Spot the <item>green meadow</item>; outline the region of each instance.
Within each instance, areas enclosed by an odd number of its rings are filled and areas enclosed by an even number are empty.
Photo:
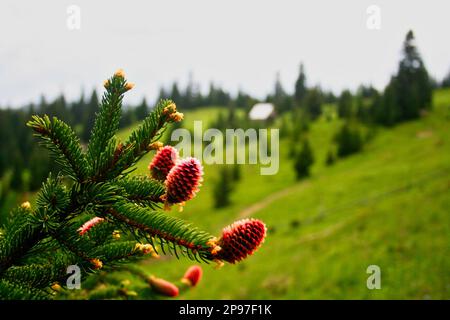
[[[377,127],[360,153],[337,161],[331,166],[325,166],[325,157],[332,144],[332,138],[340,125],[340,120],[332,117],[324,117],[312,123],[308,134],[314,153],[315,161],[310,179],[296,181],[289,149],[297,147],[288,139],[280,140],[280,168],[276,175],[262,176],[258,165],[242,165],[241,177],[232,194],[232,204],[224,209],[213,209],[213,186],[218,177],[220,165],[206,165],[203,185],[196,198],[188,202],[181,213],[174,206],[168,214],[183,218],[213,234],[219,235],[223,227],[238,219],[252,217],[261,219],[268,225],[268,234],[264,245],[251,257],[236,265],[227,264],[218,270],[214,264],[203,264],[204,278],[198,286],[182,295],[182,299],[438,299],[450,299],[450,90],[437,90],[434,95],[434,109],[419,119],[389,128]],[[178,260],[170,255],[144,261],[139,265],[148,272],[172,281],[178,280],[190,264],[197,263],[184,258]],[[186,113],[183,126],[192,129],[193,120],[204,120],[204,126],[211,123],[223,109],[216,107]],[[368,276],[367,267],[375,264],[381,269],[381,289],[369,290],[366,284]],[[136,174],[147,174],[147,167],[152,155],[146,155],[137,166]],[[132,128],[120,131],[119,138],[124,140]]]

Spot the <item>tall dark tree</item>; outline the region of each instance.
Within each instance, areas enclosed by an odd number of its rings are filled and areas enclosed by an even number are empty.
[[[396,78],[396,88],[397,102],[399,110],[398,115],[399,121],[411,119],[418,117],[421,109],[429,108],[431,105],[432,90],[430,80],[427,71],[417,48],[413,32],[409,31],[406,36],[402,51],[403,57],[399,64],[399,69]]]
[[[216,182],[214,186],[213,192],[214,200],[214,208],[222,208],[228,206],[231,202],[230,198],[232,190],[232,175],[229,171],[227,167],[222,167],[219,173],[219,178]]]
[[[310,174],[310,168],[313,163],[314,163],[314,159],[313,152],[309,143],[308,139],[304,139],[303,142],[302,146],[299,152],[297,153],[296,158],[294,163],[294,167],[296,172],[297,179],[301,179],[309,176]]]
[[[172,99],[175,103],[181,104],[182,102],[180,90],[179,90],[177,82],[174,82],[171,89],[171,95],[170,95]]]
[[[298,105],[302,105],[303,102],[307,93],[306,78],[303,62],[300,66],[300,68],[299,75],[295,83],[295,90],[294,95],[295,103]]]
[[[344,118],[351,118],[351,117],[353,113],[353,97],[350,91],[348,90],[344,90],[340,96],[338,102],[338,113],[339,117]]]
[[[270,101],[274,103],[277,110],[281,112],[288,111],[290,108],[290,104],[286,103],[287,101],[287,95],[281,83],[280,74],[281,73],[277,72],[274,87],[273,96],[269,97],[268,101]]]
[[[305,109],[307,113],[308,113],[312,120],[314,120],[320,116],[322,112],[322,96],[320,90],[317,88],[313,88],[309,90],[308,91],[308,92],[305,99]]]
[[[82,140],[86,143],[89,139],[90,135],[93,128],[94,124],[95,115],[98,109],[99,105],[99,101],[97,93],[95,89],[94,89],[91,94],[89,101],[86,106],[86,108],[83,117],[83,129]]]
[[[357,128],[353,126],[346,122],[341,128],[335,136],[335,140],[337,144],[337,155],[340,157],[345,157],[354,153],[359,152],[362,148],[363,143],[360,132]]]
[[[137,120],[141,120],[145,119],[149,112],[149,108],[148,106],[145,98],[144,97],[140,105],[137,106],[135,112]]]
[[[82,123],[86,106],[85,98],[84,96],[84,92],[83,90],[78,101],[74,102],[71,107],[72,112],[73,122],[74,124],[78,124]]]

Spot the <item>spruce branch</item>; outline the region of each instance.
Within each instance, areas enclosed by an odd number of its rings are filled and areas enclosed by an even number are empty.
[[[19,284],[23,284],[37,288],[42,288],[49,287],[53,283],[55,278],[58,278],[58,269],[52,264],[31,264],[23,266],[13,266],[6,271],[4,275],[4,278],[11,282]],[[66,269],[66,265],[62,270],[65,275]]]
[[[124,189],[125,195],[124,197],[133,202],[144,205],[154,208],[155,204],[164,202],[161,197],[166,193],[164,184],[158,181],[145,176],[134,176],[132,177],[126,177],[117,181],[116,180],[116,185],[121,187]]]
[[[197,259],[199,257],[206,262],[210,257],[210,252],[216,248],[212,241],[214,237],[206,232],[202,231],[180,219],[168,216],[163,213],[146,209],[136,205],[124,202],[120,202],[108,210],[109,214],[118,221],[126,224],[138,230],[141,236],[148,240],[155,250],[155,241],[159,242],[162,252],[165,254],[166,249],[178,257],[177,248],[182,254],[187,256],[192,259]]]
[[[131,133],[124,147],[127,151],[123,155],[121,160],[118,164],[122,171],[127,169],[132,166],[146,154],[153,149],[152,148],[151,144],[159,139],[162,135],[164,131],[166,123],[182,121],[183,115],[176,111],[176,106],[172,100],[161,100],[149,115],[145,118],[140,126]]]
[[[87,178],[90,168],[89,164],[84,153],[83,152],[78,138],[72,128],[62,121],[54,117],[51,120],[47,115],[41,116],[34,115],[27,125],[35,131],[35,136],[39,137],[43,140],[41,144],[51,151],[57,161],[62,167],[62,172],[76,181],[82,182]]]
[[[65,185],[62,184],[60,177],[53,178],[51,174],[43,184],[39,193],[38,194],[36,202],[38,207],[45,208],[49,210],[57,212],[62,213],[66,212],[70,204],[70,196]]]
[[[123,71],[119,70],[109,79],[105,82],[104,86],[106,90],[102,98],[99,112],[97,114],[88,147],[87,153],[87,157],[92,166],[92,172],[93,180],[98,181],[105,179],[105,173],[114,166],[116,143],[114,136],[118,130],[121,114],[122,102],[125,92],[132,88],[133,84],[126,82]]]
[[[29,211],[25,209],[22,209],[17,211],[10,225],[9,225],[3,240],[1,243],[0,254],[0,277],[8,268],[14,264],[34,246],[42,239],[44,235],[41,228],[32,221]]]
[[[171,158],[172,152],[158,141],[165,129],[166,124],[181,121],[183,117],[171,100],[161,100],[154,109],[124,144],[116,142],[115,136],[120,118],[123,95],[134,86],[125,80],[124,72],[120,70],[104,83],[106,89],[94,126],[86,155],[82,150],[79,140],[71,128],[61,120],[44,116],[34,116],[27,124],[54,155],[63,168],[62,175],[48,177],[37,196],[36,207],[32,209],[30,202],[24,202],[18,209],[13,211],[11,217],[1,229],[0,240],[0,297],[13,298],[50,298],[54,296],[48,289],[62,288],[57,282],[65,280],[67,266],[76,264],[81,268],[83,277],[100,269],[111,270],[116,266],[150,255],[157,258],[159,249],[165,254],[184,255],[193,260],[238,262],[254,252],[265,239],[265,224],[255,220],[242,220],[224,229],[222,237],[218,239],[182,220],[157,210],[162,202],[165,207],[191,200],[199,190],[203,173],[201,165],[196,159],[190,158],[179,161]],[[159,150],[149,168],[151,176],[128,176],[136,162],[151,150]],[[161,278],[151,277],[146,280],[151,287],[150,292],[171,296],[178,295],[178,287]],[[122,287],[113,286],[108,290],[99,291],[97,297],[106,296],[128,298],[135,296],[135,292]],[[188,283],[193,287],[199,278],[198,274],[187,274]],[[72,179],[68,185],[64,180],[64,174]],[[164,168],[158,175],[155,170]]]
[[[47,300],[52,298],[51,294],[44,290],[33,288],[25,285],[21,285],[2,279],[4,280],[0,280],[0,299],[2,300],[6,299],[15,300],[29,300],[31,299],[36,300]]]

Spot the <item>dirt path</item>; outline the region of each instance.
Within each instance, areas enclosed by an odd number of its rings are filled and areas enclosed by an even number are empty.
[[[241,219],[246,218],[251,216],[255,213],[263,209],[269,205],[273,202],[289,195],[295,192],[299,192],[310,183],[303,183],[299,188],[299,185],[294,185],[290,187],[283,189],[272,194],[260,201],[255,203],[251,206],[247,207],[240,212],[238,216],[240,220]]]

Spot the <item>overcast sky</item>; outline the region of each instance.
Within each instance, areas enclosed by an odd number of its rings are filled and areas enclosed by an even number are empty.
[[[280,72],[282,83],[287,91],[292,91],[301,61],[305,66],[309,85],[321,84],[323,88],[337,91],[347,88],[353,89],[362,83],[370,83],[379,88],[383,87],[397,67],[402,41],[408,29],[414,30],[419,48],[431,76],[441,79],[450,69],[450,43],[448,36],[450,29],[450,0],[410,1],[405,0],[377,1],[353,0],[337,1],[229,0],[225,1],[205,0],[109,1],[45,0],[35,1],[13,0],[0,0],[0,105],[19,105],[38,100],[41,94],[53,98],[62,92],[71,100],[79,97],[81,90],[90,91],[95,87],[100,90],[102,81],[120,67],[126,71],[129,80],[136,83],[136,87],[126,98],[127,103],[137,103],[144,95],[153,102],[161,85],[169,86],[175,79],[184,86],[190,71],[205,91],[210,80],[235,93],[239,87],[258,97],[263,97],[272,90],[276,72]],[[381,30],[367,29],[367,7],[377,5],[381,10]],[[70,4],[80,7],[80,29],[70,30],[66,20],[72,16],[66,12]]]

